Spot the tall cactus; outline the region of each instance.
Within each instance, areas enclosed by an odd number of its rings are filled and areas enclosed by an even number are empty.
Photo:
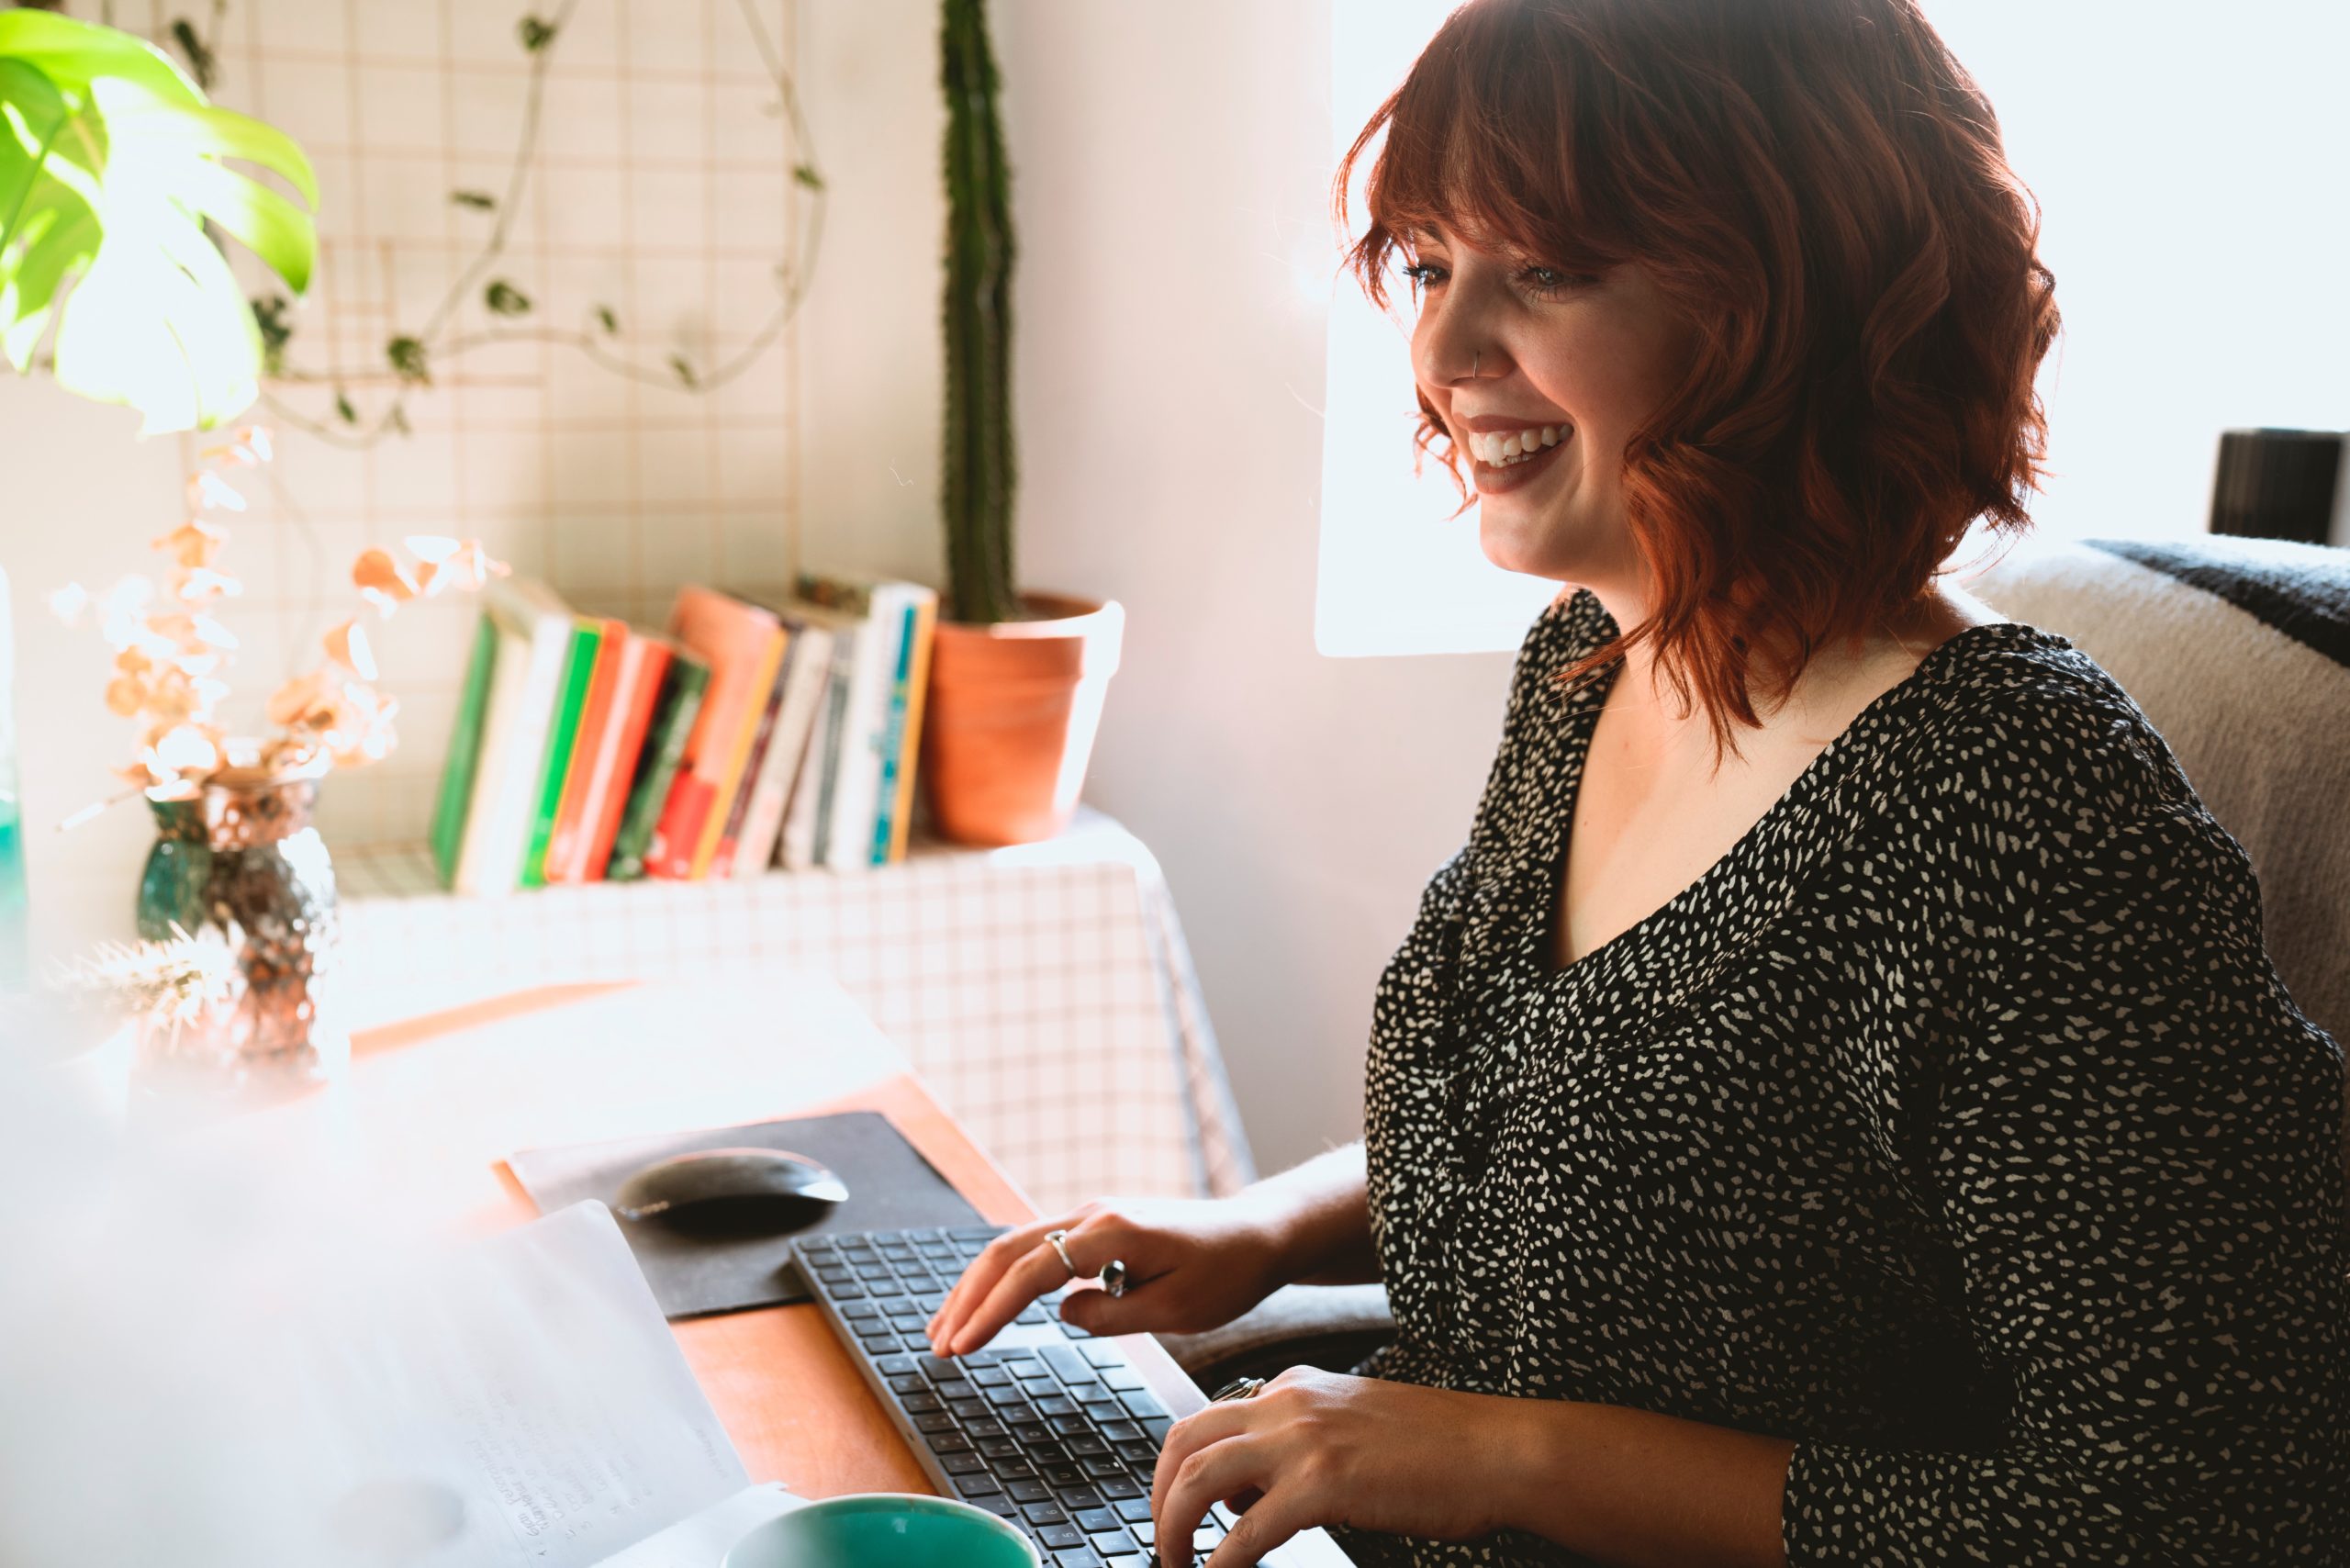
[[[955,620],[977,624],[1016,619],[1021,615],[1013,574],[1012,512],[1015,481],[1010,370],[1011,287],[1013,256],[1008,195],[1009,179],[995,102],[999,78],[989,43],[984,0],[943,0],[941,28],[942,84],[949,108],[944,160],[949,206],[944,306],[946,397],[942,502],[947,545],[950,608]]]

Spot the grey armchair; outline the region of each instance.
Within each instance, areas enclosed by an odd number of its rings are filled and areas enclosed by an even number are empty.
[[[2076,544],[2031,540],[1959,585],[2010,617],[2066,637],[2115,677],[2167,741],[2209,809],[2250,854],[2258,877],[2269,958],[2301,1011],[2337,1039],[2350,1045],[2350,550],[2211,535],[2178,543],[2097,541]],[[1395,1332],[1382,1285],[1287,1286],[1234,1322],[1203,1333],[1158,1337],[1203,1387],[1299,1363],[1346,1372]]]

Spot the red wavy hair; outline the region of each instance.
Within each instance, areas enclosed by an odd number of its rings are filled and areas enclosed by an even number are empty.
[[[1367,184],[1370,229],[1349,245],[1345,263],[1383,309],[1386,269],[1416,227],[1436,222],[1480,245],[1577,273],[1636,261],[1698,325],[1702,343],[1685,380],[1626,446],[1622,484],[1630,534],[1654,585],[1652,613],[1562,675],[1580,682],[1643,638],[1683,703],[1704,703],[1719,754],[1737,751],[1732,722],[1759,727],[1749,682],[1776,700],[1823,644],[1858,636],[1919,599],[1977,517],[2009,538],[2030,528],[2024,498],[2045,476],[2047,425],[2033,377],[2060,328],[2052,274],[2037,256],[2040,207],[2008,163],[1990,104],[1910,0],[1474,0],[1454,11],[1340,162],[1334,207],[1344,226],[1352,170],[1384,130]],[[1424,395],[1415,448],[1443,462],[1469,498],[1449,439]]]

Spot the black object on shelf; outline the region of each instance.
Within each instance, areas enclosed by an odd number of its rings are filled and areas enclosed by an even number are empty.
[[[2294,541],[2308,543],[2350,543],[2333,539],[2345,464],[2344,432],[2262,428],[2222,432],[2209,529],[2214,534]]]

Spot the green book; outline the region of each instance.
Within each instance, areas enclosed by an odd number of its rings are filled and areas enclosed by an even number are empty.
[[[597,661],[601,637],[600,622],[581,616],[574,623],[549,732],[543,770],[536,792],[537,807],[521,870],[520,886],[543,887],[545,859],[559,812],[582,712]]]
[[[492,618],[485,612],[477,620],[474,643],[463,687],[459,710],[436,796],[431,835],[431,849],[440,884],[445,889],[455,888],[467,815],[482,751],[483,722],[498,650],[498,633]]]
[[[639,880],[645,875],[645,858],[710,682],[710,665],[678,646],[675,649],[648,736],[641,751],[623,816],[605,875],[610,881]]]

